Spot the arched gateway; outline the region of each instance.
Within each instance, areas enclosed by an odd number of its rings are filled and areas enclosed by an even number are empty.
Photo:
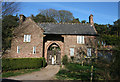
[[[55,64],[53,65],[61,64],[61,60],[63,55],[63,43],[60,41],[47,41],[45,44],[45,57],[47,61],[47,64]]]

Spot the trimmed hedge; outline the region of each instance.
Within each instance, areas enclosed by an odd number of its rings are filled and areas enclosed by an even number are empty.
[[[46,63],[45,58],[5,58],[7,59],[2,59],[2,70],[4,71],[13,70],[26,69],[35,69],[43,67],[47,66],[46,65]]]

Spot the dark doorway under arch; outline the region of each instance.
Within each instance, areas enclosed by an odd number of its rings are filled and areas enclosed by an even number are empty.
[[[48,48],[47,53],[47,61],[49,62],[46,62],[50,65],[57,65],[61,64],[61,50],[59,46],[55,43],[51,44]]]

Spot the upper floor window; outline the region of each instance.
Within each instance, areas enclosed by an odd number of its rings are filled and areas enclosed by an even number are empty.
[[[17,53],[20,53],[20,48],[21,47],[17,46]]]
[[[34,45],[33,50],[33,54],[36,54],[36,47]]]
[[[77,43],[82,44],[84,44],[84,36],[77,36]]]
[[[30,42],[31,40],[31,35],[24,35],[24,42]]]

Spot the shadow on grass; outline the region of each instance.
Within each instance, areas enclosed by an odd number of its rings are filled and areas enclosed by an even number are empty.
[[[2,79],[2,82],[23,82],[21,81],[9,79]]]

